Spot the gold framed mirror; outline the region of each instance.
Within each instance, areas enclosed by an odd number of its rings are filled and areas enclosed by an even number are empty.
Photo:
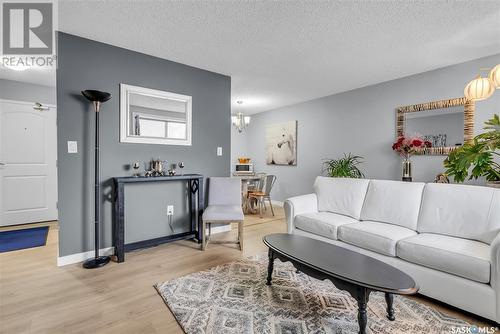
[[[474,101],[462,97],[446,100],[442,100],[412,105],[403,106],[396,108],[396,137],[404,135],[412,135],[417,134],[421,136],[432,143],[432,147],[423,149],[415,153],[418,155],[447,155],[455,149],[472,140],[474,135],[474,118],[475,106]]]

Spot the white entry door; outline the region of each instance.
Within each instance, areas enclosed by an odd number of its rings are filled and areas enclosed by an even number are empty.
[[[56,139],[57,135],[55,106],[45,106],[37,109],[34,103],[0,100],[0,226],[20,224],[53,220],[57,220],[57,183],[56,158],[57,154]]]

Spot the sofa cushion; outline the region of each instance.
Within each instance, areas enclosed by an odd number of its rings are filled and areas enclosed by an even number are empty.
[[[417,233],[410,229],[396,225],[377,222],[365,221],[354,224],[340,225],[338,233],[338,239],[347,243],[366,249],[382,254],[395,257],[396,255],[396,245],[399,240],[407,238],[416,235]]]
[[[318,199],[318,211],[327,211],[344,215],[357,219],[359,219],[362,207],[368,186],[369,180],[364,179],[338,178],[324,177],[318,176],[314,184],[314,189]]]
[[[294,222],[296,228],[301,230],[332,239],[337,240],[337,235],[338,227],[345,224],[358,222],[358,221],[350,217],[329,212],[319,212],[317,213],[313,213],[297,215]]]
[[[425,183],[393,181],[383,180],[371,180],[369,184],[367,193],[361,213],[361,220],[365,220],[381,222],[402,226],[416,231],[422,195]]]
[[[435,234],[430,234],[424,233],[413,237],[402,240],[397,244],[397,253],[398,257],[407,261],[427,267],[438,270],[483,283],[488,283],[490,280],[490,245],[481,242],[448,236]]]
[[[475,240],[490,244],[500,231],[500,193],[500,189],[485,187],[467,185],[445,184],[426,184],[424,191],[422,205],[418,225],[418,232],[423,233],[434,233]]]
[[[227,205],[209,205],[203,213],[202,218],[203,220],[208,222],[215,221],[240,221],[244,220],[244,215],[241,206]]]

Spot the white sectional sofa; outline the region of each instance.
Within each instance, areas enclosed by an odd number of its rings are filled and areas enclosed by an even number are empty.
[[[468,185],[411,183],[395,181],[318,177],[314,185],[315,193],[287,199],[284,205],[289,233],[312,237],[369,255],[397,267],[412,276],[420,287],[420,293],[491,320],[500,324],[500,189]]]

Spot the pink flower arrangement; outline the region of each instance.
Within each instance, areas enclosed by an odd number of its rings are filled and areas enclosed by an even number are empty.
[[[431,142],[425,140],[419,136],[408,137],[404,135],[397,137],[397,141],[393,143],[392,148],[395,151],[404,159],[410,159],[411,155],[418,151],[423,149],[432,147]]]

